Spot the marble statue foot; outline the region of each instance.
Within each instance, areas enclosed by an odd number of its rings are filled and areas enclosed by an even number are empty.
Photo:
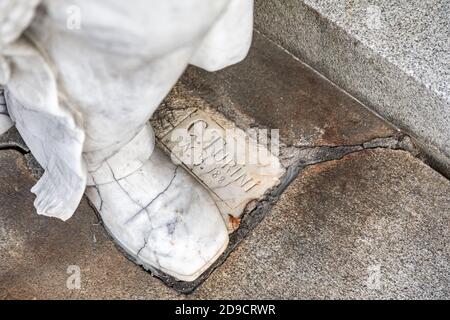
[[[152,271],[159,270],[182,281],[193,281],[207,269],[224,251],[228,243],[228,233],[221,215],[212,199],[206,190],[181,167],[175,165],[159,149],[155,149],[151,156],[140,169],[122,178],[116,178],[113,167],[106,161],[115,181],[88,186],[87,195],[100,214],[105,226],[119,245],[138,264]]]

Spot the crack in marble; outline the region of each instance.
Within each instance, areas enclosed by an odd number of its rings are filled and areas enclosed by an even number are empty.
[[[91,176],[93,183],[94,181],[94,186],[90,186],[93,187],[97,192],[98,196],[100,200],[100,204],[98,210],[99,213],[101,213],[103,207],[103,203],[104,203],[103,199],[101,195],[99,185],[97,185],[94,177],[92,176]]]
[[[136,256],[139,257],[139,256],[144,248],[147,246],[148,240],[145,236],[144,238],[144,244],[137,252]]]
[[[108,161],[109,160],[105,160],[106,165],[107,165],[111,172],[112,176],[114,180],[117,184],[119,187],[133,203],[139,207],[143,208],[142,207],[142,205],[136,200],[132,197],[131,196],[125,188],[120,184],[119,180],[116,179],[114,172],[111,166]]]
[[[175,167],[174,173],[168,185],[159,193],[147,204],[143,206],[143,205],[133,198],[129,193],[121,184],[118,179],[116,179],[114,172],[107,160],[105,162],[110,170],[114,180],[127,197],[136,205],[141,208],[138,212],[125,222],[125,224],[129,223],[133,219],[143,212],[146,212],[146,215],[150,224],[150,229],[144,237],[144,243],[142,247],[137,252],[136,256],[139,257],[143,250],[147,248],[153,256],[156,263],[158,267],[160,266],[159,257],[169,256],[158,252],[153,249],[148,247],[149,238],[154,231],[159,228],[166,227],[170,229],[170,225],[165,224],[156,228],[153,224],[152,219],[148,210],[151,205],[162,195],[169,189],[177,175],[177,173],[179,166]],[[178,220],[177,218],[176,221],[170,222],[175,225]],[[98,188],[97,190],[100,196]],[[172,227],[175,229],[175,226]]]
[[[93,149],[88,152],[92,153],[96,153],[104,151],[109,149],[113,146],[118,144],[117,140],[116,142],[110,144],[101,148],[95,149]],[[112,158],[122,151],[122,148],[117,148],[119,149],[115,151],[106,158],[105,162]],[[95,173],[102,167],[103,163],[104,162],[100,162],[96,167],[94,170],[87,171],[90,173]],[[133,141],[141,132],[142,128],[137,129],[137,133],[133,135],[129,141]],[[94,138],[86,134],[91,140],[96,141]]]
[[[137,204],[142,208],[137,213],[128,219],[125,223],[125,225],[132,221],[135,218],[141,213],[145,211],[147,212],[147,216],[149,217],[149,220],[151,220],[149,216],[148,208],[162,195],[169,189],[175,179],[177,175],[177,171],[179,167],[180,166],[176,166],[174,172],[174,174],[169,183],[161,192],[157,194],[155,198],[152,199],[149,203],[144,206]],[[132,199],[131,199],[132,201],[134,200]]]
[[[152,220],[150,216],[150,212],[148,210],[151,205],[155,201],[163,194],[169,189],[177,175],[177,173],[179,166],[175,166],[174,174],[168,185],[159,193],[144,207],[137,213],[127,221],[124,223],[126,224],[128,223],[142,212],[145,211],[151,227],[148,233],[144,237],[144,245],[140,248],[138,252],[137,257],[139,257],[140,253],[146,248],[150,250],[154,257],[155,263],[160,267],[161,265],[158,256],[169,257],[169,255],[162,254],[157,252],[153,249],[147,247],[148,243],[150,237],[152,232],[159,228],[166,226],[168,227],[170,223],[156,228],[152,224]],[[172,228],[175,229],[175,226]]]
[[[113,176],[114,181],[99,183],[95,185],[99,186],[103,186],[111,183],[112,182],[118,182],[123,180],[131,176],[137,172],[140,168],[120,178],[114,178]],[[141,161],[139,162],[143,165],[141,167],[145,164]],[[93,173],[96,171],[92,171],[88,173]]]

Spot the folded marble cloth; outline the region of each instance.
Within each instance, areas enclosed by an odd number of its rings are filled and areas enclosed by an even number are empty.
[[[0,111],[1,131],[5,131],[12,123],[8,116],[13,120],[18,130],[39,163],[45,169],[45,173],[32,190],[38,191],[45,185],[47,190],[40,195],[54,203],[63,202],[67,204],[65,209],[54,213],[50,212],[38,204],[43,201],[39,197],[35,200],[35,205],[39,214],[53,216],[65,220],[72,215],[80,200],[85,187],[86,173],[82,158],[82,152],[84,136],[80,119],[76,117],[76,113],[69,109],[64,101],[63,92],[58,87],[55,73],[49,60],[43,52],[24,33],[34,18],[40,0],[1,0],[0,5],[0,87],[2,87],[5,105]],[[61,194],[58,190],[64,190],[65,194]]]
[[[6,50],[10,49],[9,46],[16,40],[17,40],[22,33],[28,26],[33,18],[37,6],[40,2],[40,0],[2,0],[0,3],[0,85],[4,85],[8,81],[10,74],[10,69],[5,57],[2,53]]]
[[[16,40],[28,26],[33,18],[36,9],[41,0],[2,0],[0,3],[0,49]]]

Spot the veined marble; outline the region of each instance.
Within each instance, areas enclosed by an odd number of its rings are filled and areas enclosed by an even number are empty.
[[[189,63],[213,71],[241,61],[246,55],[251,43],[253,16],[253,0],[132,0],[128,1],[114,0],[95,1],[81,0],[2,0],[0,4],[0,84],[4,87],[7,112],[45,173],[32,190],[36,195],[35,205],[37,213],[65,220],[69,219],[75,211],[88,184],[88,197],[95,204],[112,236],[136,262],[148,268],[161,270],[181,280],[192,281],[210,265],[226,246],[228,239],[225,226],[218,209],[208,192],[181,168],[174,165],[158,151],[153,151],[154,139],[146,123]],[[0,114],[0,132],[9,126],[5,112]]]

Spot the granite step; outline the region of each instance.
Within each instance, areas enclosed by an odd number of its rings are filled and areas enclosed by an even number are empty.
[[[263,0],[255,2],[256,29],[313,67],[335,83],[385,118],[418,140],[423,148],[446,175],[450,176],[450,42],[450,28],[449,24],[450,4],[447,0],[414,0],[410,1],[398,0],[304,0],[298,1],[294,0],[278,1]]]

